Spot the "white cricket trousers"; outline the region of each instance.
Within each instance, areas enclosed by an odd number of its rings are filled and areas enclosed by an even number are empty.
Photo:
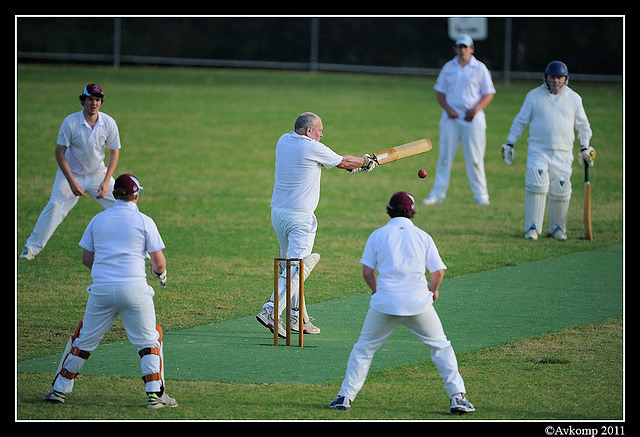
[[[486,128],[474,128],[471,124],[465,125],[455,119],[443,117],[439,125],[439,153],[436,170],[435,183],[429,196],[444,200],[449,186],[451,169],[459,145],[461,142],[466,166],[466,171],[475,202],[488,202],[489,197],[484,166],[484,160],[486,149]]]
[[[87,352],[94,351],[106,333],[114,323],[119,315],[130,342],[140,350],[149,347],[160,348],[160,334],[157,329],[155,311],[153,299],[154,289],[145,282],[137,282],[100,286],[92,285],[87,289],[89,293],[82,325],[78,335],[71,345]],[[161,356],[153,354],[148,354],[141,358],[141,369],[143,375],[161,372]],[[71,354],[66,357],[62,357],[66,369],[73,373],[78,373],[84,364],[86,360]],[[58,375],[52,388],[63,393],[68,393],[72,390],[74,380]],[[159,380],[145,383],[145,392],[159,392],[163,383]]]
[[[381,313],[369,307],[358,341],[353,347],[348,360],[346,374],[339,392],[339,396],[344,396],[352,402],[361,389],[367,376],[374,354],[400,324],[405,326],[423,343],[431,349],[431,357],[444,383],[444,388],[448,396],[458,393],[466,393],[463,380],[458,370],[457,360],[451,344],[447,339],[440,320],[432,305],[422,313],[412,316],[396,316]]]
[[[52,189],[50,199],[38,218],[33,230],[25,245],[34,255],[39,253],[45,246],[57,228],[64,219],[68,213],[76,204],[80,197],[74,195],[62,171],[58,168],[56,173],[56,177]],[[100,171],[89,175],[73,175],[82,188],[83,192],[94,198],[102,207],[106,209],[110,207],[115,203],[115,199],[112,193],[115,179],[111,178],[108,191],[102,199],[96,199],[98,187],[103,180],[105,175],[104,171]]]
[[[309,256],[312,251],[318,226],[316,217],[313,213],[309,213],[277,209],[272,207],[271,215],[272,225],[278,239],[279,245],[279,257],[284,258],[299,258],[303,259]],[[278,281],[279,310],[280,314],[286,306],[286,274],[284,270]],[[299,297],[297,288],[291,291],[292,300],[291,305],[292,308],[298,308]],[[274,297],[272,292],[270,300],[262,307],[273,310],[273,301]],[[292,263],[291,276],[294,276],[298,267],[297,263]],[[297,311],[292,310],[292,315],[297,315]]]

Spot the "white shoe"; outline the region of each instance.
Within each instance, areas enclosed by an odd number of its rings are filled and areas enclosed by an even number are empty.
[[[566,240],[567,238],[567,236],[560,226],[559,226],[551,233],[551,237],[558,240]]]
[[[269,329],[273,334],[274,330],[274,320],[272,312],[268,308],[264,308],[257,316],[256,314],[256,319],[264,326]],[[286,331],[283,326],[280,318],[278,324],[278,336],[281,338],[286,338]]]
[[[455,395],[451,397],[451,401],[450,412],[454,414],[464,414],[474,412],[475,408],[471,402],[463,396],[459,397]]]
[[[44,395],[44,400],[60,403],[64,404],[65,400],[66,394],[56,391],[52,388],[51,390]]]
[[[351,408],[350,405],[350,400],[347,398],[343,396],[338,396],[329,404],[329,408],[343,410],[348,410]]]
[[[303,323],[304,334],[319,334],[321,329],[317,327],[310,322],[312,321],[307,321],[309,322]],[[299,330],[298,316],[292,316],[292,324],[291,331],[294,332],[298,332]]]
[[[538,238],[538,233],[534,223],[534,225],[533,225],[525,234],[524,238],[527,239],[537,240]]]
[[[152,409],[157,409],[167,407],[177,407],[178,405],[177,401],[169,396],[164,392],[160,397],[155,393],[147,393],[147,408]]]
[[[31,260],[35,258],[36,255],[28,248],[25,246],[19,255],[18,258],[21,259]]]
[[[427,205],[431,205],[442,204],[444,200],[445,199],[433,196],[429,196],[421,201],[422,204]]]

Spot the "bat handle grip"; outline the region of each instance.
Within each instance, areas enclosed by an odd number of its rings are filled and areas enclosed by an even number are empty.
[[[585,159],[584,166],[585,166],[584,181],[586,183],[590,182],[589,175],[589,164]]]

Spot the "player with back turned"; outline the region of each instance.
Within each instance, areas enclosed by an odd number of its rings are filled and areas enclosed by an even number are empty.
[[[147,399],[147,408],[177,407],[177,402],[165,393],[162,331],[157,324],[153,299],[154,289],[147,283],[145,260],[148,253],[151,260],[151,274],[159,279],[161,286],[166,286],[166,261],[163,251],[165,246],[155,223],[151,218],[139,211],[137,204],[142,186],[137,178],[130,174],[122,174],[115,180],[113,194],[116,200],[114,206],[96,215],[88,224],[79,243],[82,248],[82,263],[91,270],[92,283],[87,289],[88,297],[84,315],[67,344],[50,390],[45,396],[45,400],[62,404],[73,388],[75,379],[86,361],[119,315],[130,341],[137,346]]]
[[[450,399],[450,411],[459,415],[475,411],[475,407],[468,401],[464,382],[459,372],[456,356],[433,305],[437,299],[446,267],[431,236],[421,229],[414,225],[415,203],[413,196],[400,190],[392,195],[386,208],[390,219],[386,225],[372,232],[365,245],[361,260],[363,278],[372,291],[369,308],[358,340],[350,353],[345,376],[338,394],[328,407],[347,411],[361,389],[366,379],[373,356],[393,332],[398,325],[404,325],[424,344],[431,350],[431,357],[444,383],[444,388]],[[429,280],[425,277],[428,269]]]

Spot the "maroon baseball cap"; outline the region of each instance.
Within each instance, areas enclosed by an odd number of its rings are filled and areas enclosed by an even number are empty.
[[[94,83],[88,83],[84,88],[82,94],[84,96],[93,96],[101,98],[104,98],[104,94],[102,89],[98,84]]]
[[[129,195],[139,193],[143,188],[138,180],[135,176],[131,174],[126,173],[121,175],[115,180],[114,187],[114,195],[116,191],[117,193],[123,195]]]
[[[404,191],[400,191],[393,194],[390,199],[387,209],[389,211],[393,211],[397,213],[407,214],[411,214],[415,213],[415,202],[414,197],[409,193]]]

